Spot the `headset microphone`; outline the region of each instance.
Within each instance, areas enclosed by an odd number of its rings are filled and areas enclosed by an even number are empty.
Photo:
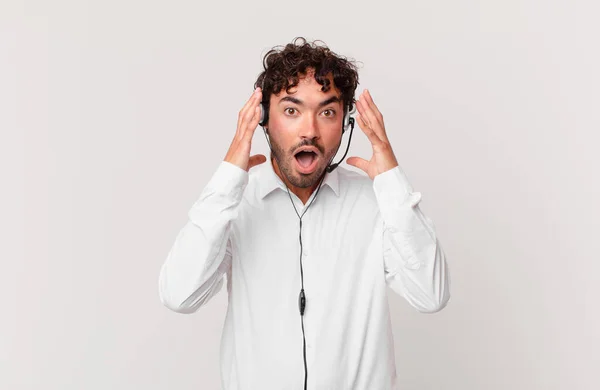
[[[327,166],[326,170],[329,174],[330,173],[343,161],[348,152],[352,136],[355,121],[353,117],[350,117],[350,113],[345,116],[345,123],[344,127],[342,131],[342,135],[345,132],[348,127],[350,127],[350,133],[348,141],[346,150],[344,154],[340,160],[336,163]],[[340,142],[341,144],[341,139]]]

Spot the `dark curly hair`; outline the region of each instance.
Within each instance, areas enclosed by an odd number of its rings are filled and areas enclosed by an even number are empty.
[[[355,105],[354,93],[359,83],[356,63],[331,51],[322,41],[307,42],[304,37],[296,37],[292,42],[284,46],[276,46],[267,52],[263,59],[263,70],[258,77],[253,88],[262,87],[262,103],[266,109],[265,118],[261,125],[267,122],[271,95],[280,93],[284,88],[288,94],[292,88],[298,85],[299,75],[305,74],[310,67],[313,71],[315,79],[322,87],[321,91],[326,92],[331,88],[330,81],[326,76],[331,72],[334,84],[340,91],[345,113],[351,111]]]

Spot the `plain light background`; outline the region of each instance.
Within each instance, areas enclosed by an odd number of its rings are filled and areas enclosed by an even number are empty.
[[[104,390],[109,389],[219,389],[219,343],[226,306],[226,290],[194,315],[175,314],[159,304],[158,272],[191,206],[225,154],[235,131],[237,113],[249,96],[267,50],[299,36],[323,40],[333,51],[361,62],[359,92],[368,87],[383,114],[394,151],[416,190],[423,193],[422,208],[434,222],[451,268],[452,298],[447,308],[434,315],[418,314],[399,297],[390,294],[399,379],[404,390],[600,389],[599,240],[598,132],[600,128],[598,4],[590,1],[489,1],[311,2],[88,1],[2,1],[0,11],[1,247],[0,389]],[[349,154],[370,158],[370,144],[357,126]],[[266,142],[260,129],[254,135],[253,152],[266,153]]]

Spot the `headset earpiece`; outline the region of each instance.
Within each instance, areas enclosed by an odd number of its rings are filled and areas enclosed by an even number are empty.
[[[345,112],[342,125],[342,135],[354,124],[354,119],[352,116],[356,111],[356,106],[355,104],[350,112]],[[265,106],[264,102],[261,102],[260,105],[261,114],[259,124],[263,129],[268,121],[268,113]]]
[[[263,127],[266,125],[267,118],[266,111],[264,103],[261,102],[260,105],[261,114],[260,118],[259,125]]]
[[[342,128],[342,134],[347,130],[350,128],[351,122],[354,123],[354,118],[351,117],[351,115],[355,113],[356,109],[356,106],[354,106],[352,110],[348,113],[347,112],[344,116]]]

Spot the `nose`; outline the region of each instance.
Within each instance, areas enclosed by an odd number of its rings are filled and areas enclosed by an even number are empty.
[[[300,138],[317,139],[320,137],[320,132],[318,123],[317,116],[312,114],[307,114],[309,115],[305,115],[304,121],[302,122],[299,134]]]

